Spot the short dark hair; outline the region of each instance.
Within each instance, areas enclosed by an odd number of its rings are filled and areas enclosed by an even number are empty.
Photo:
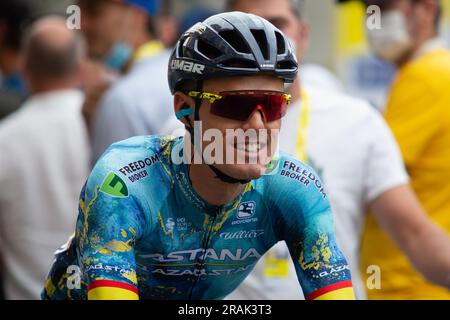
[[[303,19],[304,13],[305,1],[303,0],[288,0],[292,11],[297,18],[299,19]],[[225,5],[225,9],[228,11],[232,10],[235,5],[239,0],[226,0]]]
[[[5,39],[4,45],[9,48],[19,50],[21,45],[21,40],[27,26],[31,22],[32,16],[32,7],[30,1],[24,0],[0,0],[0,23],[5,24],[6,28]]]
[[[25,35],[23,43],[26,67],[33,76],[44,81],[50,79],[54,80],[63,79],[74,74],[77,70],[83,58],[85,50],[85,44],[82,36],[78,31],[73,31],[72,39],[64,46],[57,47],[47,40],[42,40],[40,36],[33,36],[30,29]]]

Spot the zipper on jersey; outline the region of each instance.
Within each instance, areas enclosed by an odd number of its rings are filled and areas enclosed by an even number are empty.
[[[196,261],[200,262],[198,267],[200,271],[204,266],[205,264],[206,255],[209,244],[211,239],[213,227],[214,227],[217,217],[222,213],[223,207],[224,206],[219,206],[217,209],[216,213],[213,215],[213,219],[206,233],[205,231],[204,233],[201,246],[204,251],[200,261],[198,260]],[[199,280],[201,276],[201,272],[199,272],[191,288],[189,296],[189,300],[192,300],[192,297],[193,291]]]

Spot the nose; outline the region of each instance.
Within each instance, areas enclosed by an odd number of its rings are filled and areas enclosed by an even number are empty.
[[[265,123],[266,123],[264,114],[261,108],[256,108],[244,124],[243,129],[254,129],[256,130],[265,128]]]

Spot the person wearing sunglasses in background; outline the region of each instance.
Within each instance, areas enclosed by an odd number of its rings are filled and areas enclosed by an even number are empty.
[[[326,187],[335,219],[337,240],[349,263],[357,299],[366,299],[366,289],[363,276],[367,267],[360,271],[359,261],[360,257],[361,236],[368,209],[372,209],[372,215],[408,257],[417,269],[430,280],[442,286],[450,287],[450,240],[446,233],[429,219],[411,188],[395,139],[380,115],[364,101],[342,94],[334,92],[322,85],[311,86],[304,78],[300,68],[299,76],[289,90],[293,97],[280,132],[280,150],[291,153],[313,167],[319,174]],[[281,241],[264,257],[245,281],[228,299],[302,299],[288,249]],[[239,10],[258,15],[271,22],[296,44],[298,58],[302,60],[308,46],[308,25],[305,21],[302,0],[229,0],[226,10]],[[381,288],[393,280],[381,269]],[[370,244],[373,252],[384,251],[385,247],[374,241]],[[370,282],[374,288],[371,292],[379,291],[376,283]]]
[[[239,12],[231,12],[213,16],[191,28],[182,35],[173,52],[169,64],[168,76],[176,113],[187,129],[184,137],[147,136],[134,138],[111,145],[97,163],[81,193],[78,222],[75,234],[58,252],[42,293],[44,299],[221,299],[234,290],[245,278],[262,255],[279,240],[285,240],[289,246],[304,293],[308,299],[354,299],[348,264],[335,242],[330,206],[318,175],[310,168],[294,158],[276,152],[278,130],[290,99],[285,92],[285,85],[296,78],[298,66],[293,50],[284,34],[263,18]],[[203,144],[197,140],[212,141],[207,132],[215,135],[216,148],[210,154],[206,151],[212,143]],[[238,139],[229,131],[245,133],[244,139]],[[74,278],[78,269],[80,277],[78,283]],[[198,126],[206,133],[199,136]],[[251,132],[260,133],[255,137]]]

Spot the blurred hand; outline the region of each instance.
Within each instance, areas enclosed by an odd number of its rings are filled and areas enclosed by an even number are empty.
[[[81,81],[85,96],[85,101],[82,109],[82,113],[90,132],[91,122],[97,110],[100,101],[103,95],[110,86],[119,78],[119,74],[106,68],[102,63],[87,58],[82,64],[81,69]]]

